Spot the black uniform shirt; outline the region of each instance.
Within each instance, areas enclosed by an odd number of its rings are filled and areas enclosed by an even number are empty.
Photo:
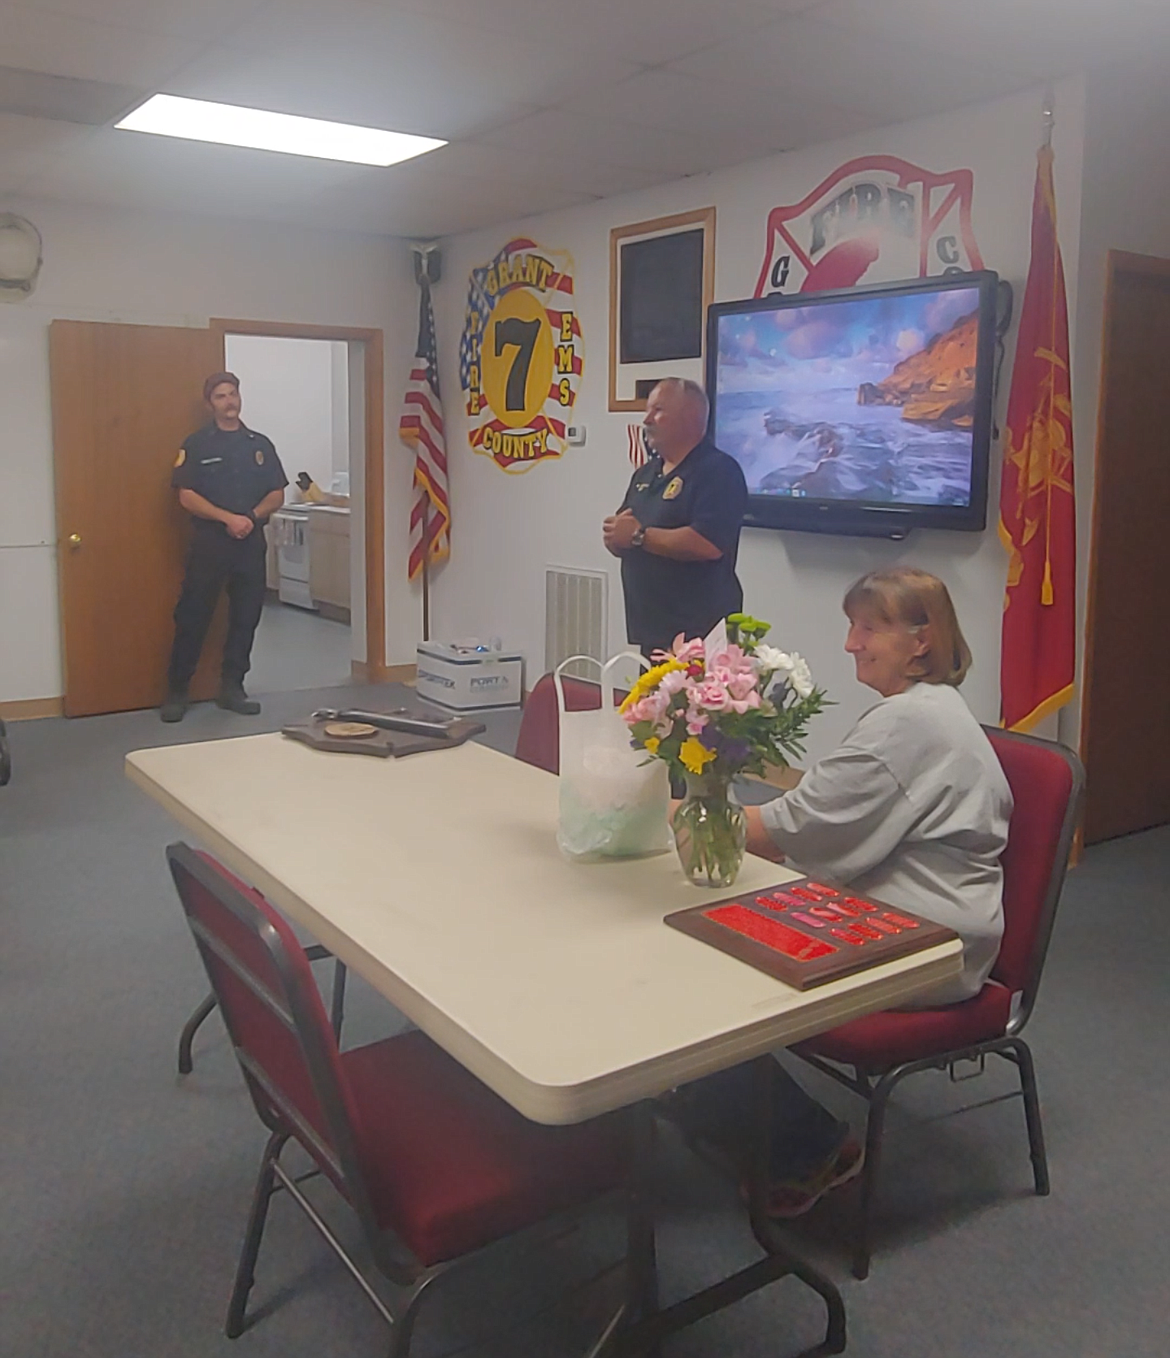
[[[629,509],[646,529],[690,527],[722,551],[722,557],[713,561],[681,561],[653,554],[644,547],[623,551],[621,563],[628,640],[641,646],[668,646],[680,631],[688,637],[705,636],[724,616],[742,609],[742,589],[735,572],[740,529],[747,506],[747,489],[742,469],[736,461],[705,438],[667,475],[657,454],[634,473],[620,509]]]
[[[187,438],[176,462],[172,477],[172,487],[192,490],[217,507],[236,514],[247,515],[269,492],[287,487],[288,481],[273,444],[267,437],[243,426],[233,431],[222,430],[213,421]],[[197,529],[225,531],[223,524],[193,516]]]

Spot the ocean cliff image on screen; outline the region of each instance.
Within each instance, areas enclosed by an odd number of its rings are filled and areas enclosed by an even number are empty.
[[[751,494],[911,505],[964,506],[970,504],[979,290],[961,288],[935,293],[877,297],[725,316],[719,320],[715,442],[741,462]]]

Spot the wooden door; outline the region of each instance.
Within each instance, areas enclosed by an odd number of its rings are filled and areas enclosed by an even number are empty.
[[[162,701],[189,524],[170,485],[172,466],[183,439],[209,418],[201,398],[202,382],[221,362],[211,330],[65,321],[50,325],[50,362],[66,715],[78,716],[151,707]],[[209,697],[216,689],[223,628],[221,617],[213,630],[191,690],[193,697]]]
[[[1170,822],[1170,598],[1170,389],[1165,362],[1170,349],[1170,261],[1115,253],[1110,254],[1101,386],[1086,646],[1082,749],[1087,775],[1084,839],[1089,843]]]

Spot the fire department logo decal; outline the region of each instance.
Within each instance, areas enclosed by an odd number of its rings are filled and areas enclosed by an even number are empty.
[[[774,208],[768,216],[766,253],[753,295],[810,292],[873,283],[964,272],[984,268],[971,225],[974,176],[968,168],[938,175],[890,155],[859,158],[842,165],[800,203]]]
[[[472,450],[492,458],[504,471],[523,472],[540,461],[564,455],[568,423],[584,369],[582,332],[574,307],[573,259],[567,253],[548,250],[525,238],[516,238],[508,242],[491,262],[471,272],[460,353],[460,374]]]

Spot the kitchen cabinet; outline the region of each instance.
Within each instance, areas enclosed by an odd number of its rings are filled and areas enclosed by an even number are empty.
[[[309,587],[312,600],[322,615],[346,623],[350,622],[350,512],[348,508],[314,505],[309,508]]]

